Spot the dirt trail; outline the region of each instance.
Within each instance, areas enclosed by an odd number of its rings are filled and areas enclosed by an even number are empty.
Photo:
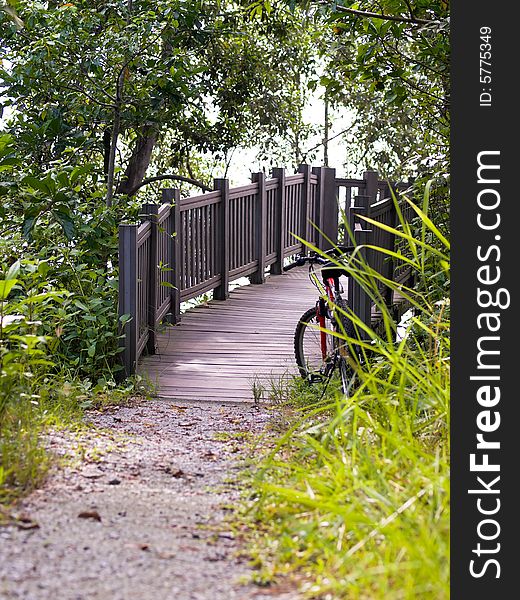
[[[265,598],[294,600],[298,597],[292,590],[259,588],[237,582],[250,573],[246,558],[240,557],[240,542],[226,524],[225,515],[240,493],[233,481],[240,466],[239,458],[249,435],[264,431],[269,411],[255,406],[151,400],[91,415],[92,424],[100,429],[72,436],[56,436],[48,442],[54,450],[71,452],[79,458],[53,473],[44,486],[29,496],[20,507],[27,521],[18,525],[0,528],[0,599],[5,600],[259,600]]]

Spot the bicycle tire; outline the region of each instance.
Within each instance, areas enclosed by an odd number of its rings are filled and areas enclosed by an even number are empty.
[[[334,366],[338,366],[343,391],[346,395],[352,385],[355,372],[347,359],[347,355],[350,351],[346,343],[342,343],[340,338],[331,334],[328,340],[329,351],[325,360],[322,354],[320,332],[317,328],[319,325],[316,313],[316,307],[312,307],[305,312],[299,320],[294,337],[294,348],[296,361],[301,376],[311,383],[322,380],[329,376]],[[345,315],[335,311],[335,319],[341,319],[342,329],[336,326],[336,330],[352,338],[355,334],[355,327],[351,320]],[[347,307],[346,303],[340,296],[337,300],[337,306],[345,312]],[[326,319],[327,328],[333,328],[330,320]],[[334,365],[335,353],[339,364]]]
[[[326,375],[327,370],[329,366],[323,359],[321,348],[320,332],[317,328],[319,324],[316,312],[316,307],[312,307],[305,312],[299,320],[295,331],[294,340],[294,349],[296,362],[301,376],[310,382],[322,380]],[[330,355],[332,360],[333,347],[331,338],[330,343]]]
[[[348,306],[345,300],[339,295],[336,300],[336,305],[342,312],[336,311],[336,318],[339,317],[342,325],[342,329],[340,328],[337,330],[341,333],[351,338],[355,338],[356,334],[356,330],[354,325],[350,318],[343,313],[343,312],[348,313]]]

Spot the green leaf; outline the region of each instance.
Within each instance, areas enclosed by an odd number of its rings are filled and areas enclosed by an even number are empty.
[[[89,310],[87,306],[80,301],[76,299],[73,303],[76,307],[80,308],[82,311],[89,312]]]
[[[82,165],[84,166],[75,167],[72,171],[70,177],[70,183],[74,185],[75,182],[80,176],[89,172],[92,170],[92,165]]]
[[[31,234],[34,227],[36,221],[36,217],[30,216],[31,217],[26,217],[23,222],[22,229],[22,234],[24,238],[29,239],[31,238]]]
[[[76,234],[76,230],[75,226],[73,222],[69,216],[62,212],[54,211],[54,215],[57,221],[59,222],[63,229],[64,233],[68,240],[72,240]]]
[[[41,261],[38,265],[38,273],[44,277],[45,278],[46,277],[48,273],[50,268],[48,262],[46,261]]]
[[[17,279],[12,279],[10,280],[0,280],[0,300],[5,300],[8,296],[13,287],[15,286],[18,281]]]
[[[16,279],[19,273],[20,269],[20,262],[21,261],[17,260],[11,266],[7,272],[6,277],[5,275],[5,280],[9,280]]]
[[[62,291],[55,291],[45,292],[31,296],[28,296],[25,301],[28,304],[34,304],[41,303],[48,299],[59,300],[65,295],[71,293],[64,290]]]
[[[21,181],[22,185],[27,186],[34,190],[40,191],[46,194],[50,191],[48,188],[43,182],[43,181],[33,176],[26,176]]]

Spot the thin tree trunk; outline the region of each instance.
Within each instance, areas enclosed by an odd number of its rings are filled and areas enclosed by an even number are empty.
[[[112,131],[108,164],[107,179],[106,206],[111,208],[114,192],[114,180],[117,145],[120,132],[121,122],[121,115],[122,97],[124,81],[124,69],[121,69],[117,80],[116,91],[116,96],[114,108],[114,115]]]
[[[107,177],[109,169],[110,154],[111,148],[111,138],[112,136],[111,131],[108,127],[103,133],[103,171],[105,178],[105,182],[107,181]]]
[[[323,142],[324,162],[324,166],[327,167],[329,166],[329,152],[328,154],[329,146],[329,129],[330,125],[329,120],[329,102],[327,93],[325,93],[324,102],[324,137]]]
[[[116,157],[117,146],[120,130],[120,105],[118,102],[114,110],[114,116],[108,165],[107,179],[106,206],[111,208],[114,191],[115,156]]]

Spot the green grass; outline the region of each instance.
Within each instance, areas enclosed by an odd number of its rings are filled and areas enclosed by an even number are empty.
[[[45,448],[43,439],[47,431],[61,429],[75,430],[83,427],[83,418],[86,409],[101,409],[110,405],[120,405],[136,394],[145,393],[140,388],[137,381],[127,382],[126,386],[110,386],[105,383],[103,386],[95,386],[77,380],[72,382],[55,375],[46,378],[30,394],[13,395],[5,404],[0,420],[0,506],[9,507],[21,497],[40,485],[53,462],[54,458]]]
[[[365,359],[356,365],[359,385],[350,398],[344,398],[331,386],[322,398],[323,391],[294,382],[286,392],[291,408],[284,432],[275,434],[276,447],[262,458],[253,479],[253,493],[248,500],[245,520],[258,584],[272,584],[283,578],[295,579],[305,597],[354,600],[449,599],[449,303],[446,299],[447,241],[418,208],[422,223],[417,241],[404,225],[399,231],[409,245],[407,257],[416,275],[417,287],[404,291],[415,313],[406,339],[395,343],[396,324],[391,313],[382,306],[383,325],[377,332],[367,328],[367,341],[347,340],[360,347]],[[374,274],[367,265],[353,261],[350,274],[362,282],[378,302]],[[349,315],[360,329],[363,325],[355,315]],[[427,208],[428,188],[423,206]]]

